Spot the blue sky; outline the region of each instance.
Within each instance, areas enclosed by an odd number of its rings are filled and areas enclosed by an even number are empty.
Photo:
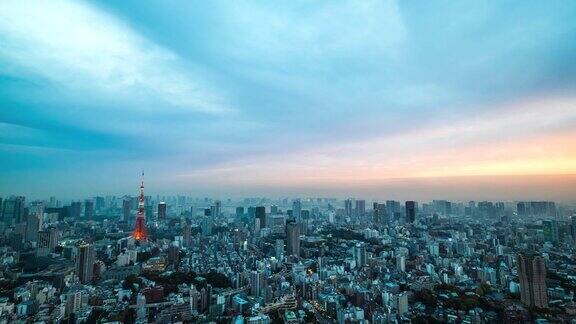
[[[398,179],[413,179],[414,187],[429,179],[456,177],[557,176],[576,173],[576,90],[576,1],[177,1],[38,1],[6,0],[0,2],[0,195],[18,193],[40,196],[52,193],[69,197],[135,191],[140,170],[145,168],[150,191],[161,193],[187,192],[206,195],[307,194],[344,195],[353,194],[409,196],[410,180],[402,187],[391,185]],[[454,196],[448,189],[481,181],[465,180],[421,195]],[[569,198],[566,191],[548,192],[544,190],[517,194]]]

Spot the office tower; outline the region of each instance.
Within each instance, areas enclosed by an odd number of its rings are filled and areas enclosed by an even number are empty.
[[[249,219],[252,220],[255,216],[255,207],[251,206],[247,208],[247,214]]]
[[[210,207],[211,211],[211,213],[212,217],[216,218],[221,216],[221,201],[217,200],[214,205]]]
[[[367,264],[367,255],[366,246],[363,244],[357,244],[353,249],[354,258],[358,267],[360,268]]]
[[[278,214],[278,206],[274,205],[272,205],[271,208],[270,213],[271,215],[275,215]]]
[[[365,200],[356,200],[355,205],[355,209],[356,217],[360,218],[364,216],[365,214]]]
[[[123,201],[122,208],[122,217],[121,221],[129,221],[130,219],[132,202],[130,197],[125,197]]]
[[[406,292],[402,292],[398,295],[397,302],[398,302],[397,306],[398,314],[401,315],[407,314],[409,310],[408,297],[408,293]]]
[[[76,273],[82,283],[87,283],[93,280],[93,270],[95,258],[93,245],[88,244],[84,244],[79,246],[78,255],[76,261]]]
[[[240,218],[244,216],[244,207],[236,207],[236,209],[235,214],[237,218]]]
[[[396,265],[397,271],[401,272],[405,272],[405,261],[406,259],[404,255],[399,255],[397,256],[396,257]]]
[[[352,200],[350,199],[346,199],[345,202],[345,216],[348,217],[352,217]]]
[[[527,307],[547,308],[548,304],[546,282],[546,268],[544,259],[540,256],[531,254],[518,254],[517,259],[518,275],[519,279],[521,300]]]
[[[70,218],[71,216],[74,220],[78,220],[81,216],[81,212],[82,210],[81,206],[81,202],[72,202],[70,206],[70,213],[71,211]]]
[[[407,201],[405,202],[406,222],[409,223],[414,223],[416,218],[416,203],[413,201]]]
[[[158,220],[165,220],[167,216],[167,206],[165,202],[160,202],[158,205],[157,209]]]
[[[25,240],[31,242],[37,242],[38,236],[38,231],[40,231],[42,227],[42,224],[43,218],[41,213],[32,213],[27,216],[26,229]]]
[[[275,243],[275,255],[278,260],[281,260],[283,255],[284,255],[284,244],[285,246],[284,240],[280,239],[277,239]]]
[[[183,227],[183,238],[184,246],[190,246],[191,242],[191,237],[192,229],[190,224],[186,223]]]
[[[84,217],[89,220],[91,220],[94,218],[95,214],[95,208],[94,201],[92,200],[87,200],[85,201],[84,210]]]
[[[252,296],[258,297],[260,294],[261,272],[257,271],[256,272],[255,270],[251,272],[250,281],[250,292]]]
[[[387,225],[388,223],[388,215],[385,204],[375,203],[373,205],[374,222],[377,224]]]
[[[386,202],[386,208],[389,216],[389,220],[390,222],[394,221],[398,221],[398,217],[397,216],[400,212],[401,208],[400,207],[400,201],[388,200]]]
[[[299,256],[300,250],[300,225],[295,222],[291,222],[286,225],[286,239],[287,255],[294,255]]]
[[[559,239],[559,235],[558,224],[556,220],[545,220],[542,222],[543,228],[544,240],[548,242],[556,243]]]
[[[10,197],[9,199],[5,199],[3,203],[2,213],[3,221],[8,224],[16,224],[20,223],[24,221],[25,211],[25,199],[22,195],[17,197]]]
[[[49,207],[53,208],[58,207],[56,202],[56,198],[55,196],[51,196],[49,199],[48,207]]]
[[[297,199],[293,201],[292,208],[292,214],[294,218],[296,221],[300,221],[302,208],[300,199]]]
[[[146,240],[148,236],[145,221],[145,208],[144,203],[145,205],[144,188],[143,179],[144,173],[142,173],[142,179],[140,189],[140,193],[138,203],[138,210],[136,219],[135,228],[132,235],[136,241]]]
[[[203,237],[204,236],[211,236],[212,234],[213,220],[211,216],[204,216],[204,217],[202,220],[202,228],[201,228]]]
[[[95,207],[97,211],[101,211],[105,209],[105,198],[103,197],[97,196],[99,197],[95,197]]]
[[[46,256],[50,253],[54,252],[55,249],[58,244],[59,234],[58,230],[55,228],[47,230],[38,232],[38,240],[37,245],[36,256]]]
[[[257,206],[255,210],[255,217],[260,220],[260,228],[264,228],[267,226],[266,221],[266,216],[265,207],[263,206]]]
[[[576,243],[576,216],[572,216],[571,218],[571,222],[570,229],[573,241],[575,241]]]

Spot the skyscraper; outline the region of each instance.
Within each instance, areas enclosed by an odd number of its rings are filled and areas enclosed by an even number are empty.
[[[158,214],[158,220],[165,220],[167,215],[167,206],[165,202],[160,202],[158,205],[158,211],[157,216]]]
[[[24,221],[25,211],[25,199],[22,195],[17,197],[10,197],[9,199],[5,199],[3,203],[2,213],[3,221],[8,224],[16,224],[20,223]]]
[[[355,205],[355,209],[356,217],[358,218],[362,218],[365,214],[365,209],[366,211],[365,204],[365,200],[356,200]]]
[[[345,202],[345,216],[347,217],[351,217],[352,215],[352,200],[350,199],[346,199]]]
[[[255,217],[259,219],[260,221],[260,228],[265,228],[267,224],[266,223],[266,216],[265,207],[263,206],[257,206],[255,212]]]
[[[89,220],[91,220],[94,218],[95,214],[95,208],[94,201],[92,200],[87,200],[85,201],[84,210],[84,217]]]
[[[122,221],[126,221],[130,220],[131,208],[132,202],[130,197],[125,197],[123,201],[122,208]]]
[[[70,218],[71,216],[74,220],[78,220],[80,218],[81,214],[81,210],[82,210],[81,206],[81,202],[77,201],[79,202],[72,202],[70,207],[70,213],[71,211]]]
[[[140,189],[140,193],[138,203],[138,211],[134,230],[132,235],[135,240],[139,241],[146,240],[148,236],[145,221],[145,206],[144,187],[143,180],[142,178]],[[142,173],[142,177],[145,175]]]
[[[94,258],[94,247],[89,244],[83,244],[79,246],[78,255],[76,261],[76,273],[82,283],[86,283],[92,281],[93,277]]]
[[[291,222],[286,225],[286,242],[287,252],[286,250],[287,255],[294,255],[299,256],[300,252],[300,224],[293,222]]]
[[[416,205],[415,201],[407,201],[405,202],[406,222],[409,223],[414,223],[416,218]]]
[[[292,209],[293,217],[297,220],[295,221],[300,221],[301,217],[301,212],[302,210],[301,203],[300,199],[295,199],[293,202],[292,207],[293,205]]]
[[[386,209],[386,205],[384,204],[376,203],[376,201],[373,205],[373,219],[376,224],[388,225],[388,214]]]
[[[520,286],[521,301],[529,307],[547,308],[548,304],[546,282],[546,268],[544,259],[540,255],[518,254],[517,259],[518,274]]]

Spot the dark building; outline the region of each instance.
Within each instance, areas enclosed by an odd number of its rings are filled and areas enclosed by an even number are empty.
[[[105,206],[105,198],[103,197],[95,197],[95,207],[97,211],[101,211],[104,210]]]
[[[263,206],[257,206],[255,210],[255,217],[260,220],[260,228],[265,228],[266,226],[266,216],[265,207]]]
[[[12,197],[8,199],[4,200],[2,208],[2,219],[4,223],[11,224],[17,224],[23,222],[25,219],[25,199],[22,195],[17,197]]]
[[[161,220],[165,220],[167,216],[167,206],[165,202],[160,202],[158,205],[158,219]]]
[[[287,255],[294,255],[299,256],[300,252],[300,225],[295,222],[291,222],[286,225],[286,237]]]
[[[76,220],[80,218],[81,214],[81,202],[72,202],[70,206],[70,210],[71,214],[69,216]]]
[[[128,221],[130,218],[132,204],[132,202],[131,198],[128,197],[123,200],[122,211],[123,219],[121,220]]]
[[[416,205],[415,201],[407,201],[405,202],[406,222],[409,223],[414,223],[416,218]]]
[[[86,200],[85,202],[84,209],[84,216],[86,219],[91,220],[94,218],[95,214],[95,208],[94,201],[90,200]]]
[[[347,217],[351,217],[352,215],[352,200],[350,199],[346,199],[345,202],[345,207],[344,209],[346,218]]]
[[[238,217],[239,218],[244,216],[244,207],[236,207],[236,212],[235,210],[236,217]]]
[[[77,259],[76,262],[76,273],[82,283],[86,283],[92,281],[93,277],[93,271],[95,259],[94,247],[89,244],[84,244],[79,246]]]
[[[380,224],[384,225],[388,224],[389,215],[388,214],[385,204],[381,204],[376,202],[373,205],[373,220],[376,224]]]
[[[521,300],[527,307],[545,308],[549,307],[548,306],[546,280],[546,268],[544,259],[538,255],[530,255],[520,254],[517,257],[518,277],[519,279]]]

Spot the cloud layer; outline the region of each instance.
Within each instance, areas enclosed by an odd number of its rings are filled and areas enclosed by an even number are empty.
[[[404,179],[417,187],[420,180],[465,177],[458,187],[473,187],[481,178],[576,174],[576,77],[575,4],[561,1],[533,1],[521,7],[473,0],[458,4],[446,2],[356,1],[327,2],[295,1],[278,5],[249,1],[230,1],[144,3],[137,1],[108,2],[7,0],[0,3],[0,195],[16,194],[47,195],[46,185],[63,196],[132,192],[138,170],[146,168],[153,192],[172,193],[179,191],[199,194],[246,195],[270,192],[281,194],[395,195],[409,197],[409,185],[396,187],[397,192],[385,191],[381,185]],[[545,196],[567,197],[565,189],[545,188],[540,193]],[[429,197],[448,195],[448,186],[439,186]],[[503,180],[501,193],[509,193]]]

